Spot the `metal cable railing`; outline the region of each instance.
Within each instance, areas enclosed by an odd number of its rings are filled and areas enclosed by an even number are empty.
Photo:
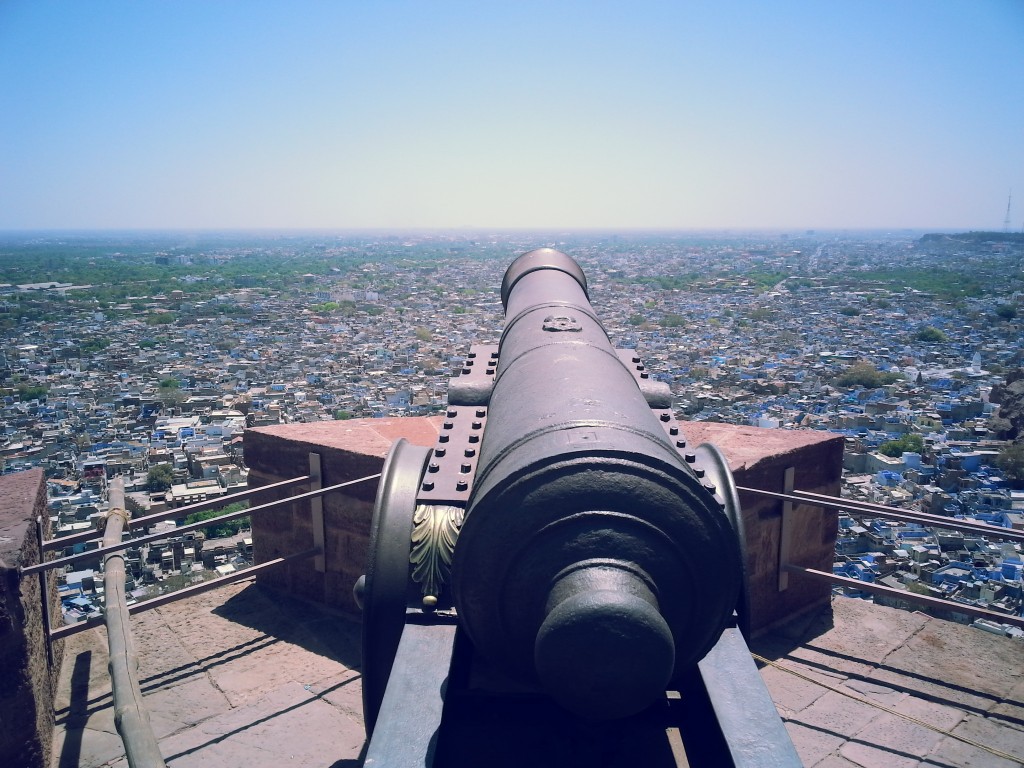
[[[982,522],[963,520],[911,510],[907,510],[874,503],[840,498],[817,493],[795,490],[788,493],[738,486],[740,492],[770,497],[793,503],[843,511],[856,518],[877,517],[918,523],[926,526],[982,535],[1010,541],[1024,541],[1024,531],[989,525]],[[783,571],[870,593],[879,594],[932,608],[984,619],[1024,629],[1024,617],[986,609],[964,602],[944,599],[839,575],[784,562],[780,565]]]
[[[53,629],[48,598],[47,572],[86,559],[103,557],[151,542],[170,539],[208,526],[215,522],[222,522],[268,511],[299,501],[309,500],[314,507],[322,496],[341,489],[381,478],[379,473],[320,488],[320,454],[310,453],[311,474],[248,489],[242,492],[137,518],[130,523],[135,526],[173,518],[186,517],[192,513],[218,507],[253,496],[306,483],[312,486],[311,490],[213,518],[177,527],[170,531],[159,532],[121,541],[121,531],[103,540],[101,547],[46,561],[46,552],[102,537],[102,531],[90,531],[72,536],[43,540],[43,518],[37,519],[37,535],[42,562],[19,569],[22,577],[34,574],[39,577],[42,600],[42,613],[49,663],[53,662],[52,641],[101,625],[105,619],[97,617]],[[314,533],[314,547],[304,551],[287,555],[128,606],[127,613],[132,614],[151,609],[241,580],[254,577],[259,573],[292,561],[313,557],[323,560],[322,530],[319,537]],[[322,512],[313,509],[314,528],[318,517],[322,526]]]
[[[176,527],[173,531],[157,532],[118,543],[106,544],[98,548],[21,568],[22,575],[27,575],[64,566],[85,559],[89,559],[151,542],[169,538],[210,526],[214,520],[222,522],[236,519],[294,502],[318,497],[345,487],[372,480],[378,479],[381,475],[377,474],[302,493],[279,500],[251,507],[211,519]],[[211,508],[207,501],[196,505],[178,508],[169,517],[183,517],[195,511]],[[252,494],[262,491],[265,487],[252,489]],[[95,538],[99,535],[95,531],[90,538]],[[233,498],[238,499],[243,494],[236,494]],[[226,503],[219,499],[217,506]]]
[[[320,488],[320,456],[310,453],[311,474],[138,518],[132,524],[139,526],[219,507],[259,494],[308,483],[312,490],[213,518],[124,541],[121,535],[130,522],[124,503],[123,479],[116,477],[110,488],[110,507],[103,532],[91,531],[43,541],[43,519],[36,519],[41,563],[19,569],[22,576],[36,574],[40,580],[44,627],[50,664],[53,658],[51,645],[53,641],[105,624],[107,631],[116,728],[124,744],[127,761],[130,767],[162,768],[165,764],[151,726],[138,681],[138,662],[128,619],[131,614],[152,609],[242,580],[293,561],[314,557],[323,558],[323,532],[313,538],[319,544],[307,550],[280,557],[129,606],[125,592],[125,561],[120,552],[150,542],[169,539],[208,526],[215,521],[227,521],[275,509],[300,501],[309,500],[314,521],[322,525],[322,511],[313,500],[340,489],[380,478],[380,473]],[[104,556],[104,616],[51,629],[47,572],[81,560]],[[103,536],[100,548],[47,561],[45,553]]]
[[[919,523],[923,525],[991,536],[1013,541],[1024,542],[1024,530],[1009,529],[991,525],[982,522],[965,520],[856,500],[846,499],[810,492],[794,490],[790,493],[775,492],[762,489],[738,486],[737,490],[801,504],[806,504],[845,511],[853,517],[881,517]]]
[[[130,605],[127,610],[130,615],[147,611],[205,592],[239,581],[254,578],[261,572],[275,568],[289,562],[310,558],[319,553],[319,548],[312,548],[301,552],[272,559],[223,576],[205,581]],[[104,619],[99,617],[55,628],[48,633],[51,640],[58,640],[104,624]]]
[[[246,500],[258,494],[287,488],[310,481],[309,474],[242,491],[186,506],[166,510],[130,520],[129,525],[133,529],[147,526],[154,523],[220,507],[238,501]],[[47,540],[43,543],[43,551],[52,551],[95,539],[99,534],[94,529]]]
[[[898,599],[916,603],[938,610],[953,612],[1006,624],[1024,629],[1024,617],[996,612],[965,603],[932,597],[887,586],[813,569],[787,564],[786,569],[792,573],[797,573],[819,580],[866,592],[885,595]]]

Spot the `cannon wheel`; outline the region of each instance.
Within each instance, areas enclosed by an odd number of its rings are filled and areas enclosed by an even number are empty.
[[[707,471],[706,479],[713,483],[724,502],[724,511],[732,526],[739,543],[741,558],[741,589],[736,608],[737,616],[737,625],[744,636],[749,638],[749,598],[745,530],[736,484],[727,462],[721,451],[713,443],[703,443],[696,450],[698,461]]]
[[[418,490],[430,450],[399,438],[392,446],[384,465],[373,512],[370,535],[367,571],[360,589],[363,614],[362,639],[362,693],[364,720],[367,736],[371,735],[379,712],[404,626],[409,577],[412,522]]]

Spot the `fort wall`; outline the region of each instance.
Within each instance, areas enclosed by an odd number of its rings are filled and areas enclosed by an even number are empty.
[[[0,477],[0,671],[0,765],[44,768],[50,764],[54,723],[54,698],[64,645],[58,641],[52,645],[52,659],[48,656],[43,617],[40,582],[38,576],[21,577],[18,567],[40,563],[40,552],[36,529],[36,517],[41,517],[45,527],[45,535],[49,536],[49,519],[46,506],[46,484],[42,468]],[[60,606],[55,579],[52,575],[48,578],[48,597],[51,616],[60,616]]]

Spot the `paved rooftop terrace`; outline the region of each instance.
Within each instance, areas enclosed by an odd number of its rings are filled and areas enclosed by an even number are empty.
[[[805,765],[826,768],[996,767],[1024,765],[1024,644],[971,628],[842,597],[833,601],[833,613],[808,618],[755,642],[753,651],[777,664],[763,666],[762,674]],[[316,605],[285,598],[244,581],[133,617],[141,684],[164,758],[172,768],[358,767],[364,737],[361,713],[359,626]],[[123,747],[114,727],[104,629],[98,628],[69,637],[56,707],[55,768],[126,766]],[[950,735],[924,727],[878,707],[914,717]],[[1018,758],[1012,760],[952,737],[957,736]]]

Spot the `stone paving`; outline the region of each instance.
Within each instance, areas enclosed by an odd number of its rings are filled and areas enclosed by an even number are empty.
[[[359,627],[340,615],[242,582],[133,617],[142,688],[166,763],[174,768],[292,766],[351,768],[360,765],[363,742],[359,664]],[[762,667],[762,674],[805,765],[823,768],[910,768],[998,767],[1021,765],[876,708],[876,704],[922,720],[945,731],[1024,758],[1024,644],[959,625],[854,600],[837,599],[832,614],[811,617],[760,639],[752,650],[780,665]],[[104,629],[94,629],[68,638],[57,705],[54,768],[127,766],[123,748],[114,727]],[[785,667],[869,702],[856,701],[778,668]]]
[[[826,768],[853,766],[887,768],[983,766],[999,767],[1024,765],[1024,643],[946,621],[847,598],[834,599],[832,615],[817,615],[754,642],[752,651],[777,662],[777,666],[763,666],[762,675],[805,765]],[[1017,756],[1017,760],[1007,760],[877,708],[872,703],[925,722],[940,729]],[[793,669],[805,676],[858,697],[860,702],[779,669]]]
[[[316,606],[263,591],[251,583],[241,582],[165,607],[135,615],[131,621],[140,665],[140,682],[165,762],[174,768],[288,766],[345,768],[358,766],[364,737],[361,710],[359,626]],[[127,766],[123,747],[115,729],[104,629],[93,629],[69,638],[56,708],[55,767]]]

